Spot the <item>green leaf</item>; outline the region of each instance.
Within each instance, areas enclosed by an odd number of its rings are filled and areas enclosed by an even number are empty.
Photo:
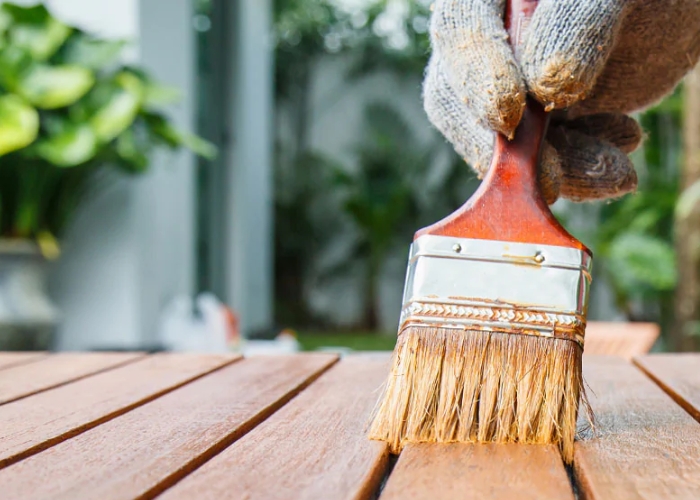
[[[102,69],[110,64],[115,62],[128,42],[121,40],[100,40],[79,32],[69,39],[64,54],[64,61],[68,64],[76,64],[95,71]]]
[[[24,7],[6,3],[2,5],[2,10],[12,18],[14,22],[9,28],[9,43],[13,45],[27,50],[36,61],[44,61],[51,57],[61,46],[71,34],[71,28],[52,17],[46,8],[41,4],[30,7]]]
[[[51,136],[37,143],[36,148],[37,154],[44,159],[57,166],[62,167],[72,167],[84,163],[93,158],[97,150],[97,139],[91,127],[86,124],[74,124],[70,123],[65,126],[63,131],[57,135]]]
[[[198,155],[210,160],[215,158],[217,154],[216,146],[196,135],[180,131],[173,126],[164,116],[156,114],[145,114],[146,121],[152,133],[158,137],[171,147],[175,148],[183,146],[189,149]]]
[[[26,103],[19,97],[12,95],[0,96],[0,156],[23,148],[29,145],[36,139],[39,129],[39,116],[37,111]]]
[[[137,139],[135,132],[131,129],[127,129],[117,138],[116,145],[117,155],[123,160],[122,165],[126,167],[129,172],[142,172],[146,170],[149,164],[148,151],[148,145],[140,143]]]
[[[617,285],[631,295],[636,295],[644,288],[660,291],[672,290],[676,283],[675,253],[670,244],[662,239],[647,235],[630,233],[624,233],[613,240],[610,245],[607,267]]]
[[[133,75],[123,71],[115,77],[116,86],[103,106],[94,113],[90,119],[90,123],[99,140],[103,142],[108,142],[115,138],[130,126],[137,116],[141,106],[143,93],[141,82]]]
[[[15,46],[9,46],[0,51],[0,82],[9,89],[13,89],[19,87],[20,78],[25,72],[35,64],[31,56],[27,51]]]
[[[40,109],[54,109],[69,106],[84,96],[94,85],[95,78],[92,72],[88,69],[72,65],[53,66],[38,64],[29,69],[24,75],[20,77],[16,85],[9,88],[23,97]]]
[[[12,24],[12,16],[7,12],[3,9],[0,9],[0,37],[4,37],[4,36],[8,29]]]
[[[153,81],[148,81],[145,87],[144,96],[144,106],[150,108],[154,108],[178,102],[181,98],[181,93],[179,89],[174,87],[163,85]]]
[[[146,108],[156,108],[165,105],[175,103],[181,99],[181,92],[177,88],[161,84],[151,77],[147,72],[140,68],[130,66],[124,69],[125,71],[135,76],[140,80],[144,90],[143,106]]]

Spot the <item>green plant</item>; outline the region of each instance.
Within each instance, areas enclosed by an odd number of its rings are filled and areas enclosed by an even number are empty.
[[[352,223],[350,230],[355,234],[354,242],[338,262],[334,271],[362,272],[364,284],[365,316],[364,327],[375,330],[379,325],[377,314],[379,282],[386,259],[392,254],[399,252],[403,255],[416,230],[443,217],[456,208],[465,198],[459,198],[454,186],[473,188],[467,169],[454,165],[446,177],[431,180],[439,150],[444,147],[444,141],[438,138],[425,144],[417,138],[415,132],[403,116],[393,108],[381,103],[370,103],[365,110],[364,132],[357,149],[359,169],[337,169],[333,189],[339,194],[342,210]],[[329,269],[326,274],[334,274]]]
[[[0,237],[52,240],[61,236],[72,214],[90,187],[90,180],[105,167],[114,167],[123,173],[136,174],[147,171],[153,151],[159,147],[177,148],[186,147],[201,155],[209,157],[215,154],[213,146],[198,137],[176,130],[161,109],[177,98],[177,92],[156,82],[143,69],[118,63],[125,41],[102,40],[58,20],[42,5],[25,7],[4,2],[0,7]]]
[[[679,196],[679,180],[681,153],[681,125],[682,95],[680,89],[658,105],[639,116],[641,124],[648,136],[643,146],[634,157],[639,176],[638,193],[600,207],[597,224],[592,240],[597,259],[612,288],[618,306],[630,320],[653,320],[668,325],[671,319],[673,294],[677,283],[676,256],[673,243],[674,234],[674,214]]]
[[[365,300],[363,328],[374,328],[377,322],[377,290],[381,269],[389,256],[400,253],[403,258],[413,232],[423,223],[431,222],[447,214],[467,198],[474,186],[472,175],[443,139],[434,134],[434,141],[418,141],[414,131],[428,126],[427,119],[416,127],[395,110],[385,105],[369,104],[365,110],[364,134],[353,152],[352,165],[312,150],[309,135],[320,109],[311,107],[315,73],[321,64],[334,59],[344,61],[345,83],[334,90],[330,100],[342,98],[349,84],[380,73],[418,86],[428,58],[427,20],[429,13],[428,1],[401,2],[382,0],[346,3],[329,0],[276,0],[275,5],[276,94],[279,123],[276,156],[276,271],[277,313],[281,320],[299,325],[317,322],[305,307],[304,283],[318,284],[354,274],[362,274]]]

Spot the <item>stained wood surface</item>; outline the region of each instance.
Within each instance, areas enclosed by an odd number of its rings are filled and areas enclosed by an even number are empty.
[[[559,451],[552,446],[441,444],[408,445],[402,453],[381,496],[380,500],[433,500],[437,498],[459,498],[463,500],[481,500],[485,498],[496,500],[509,500],[515,498],[519,500],[575,500]]]
[[[73,365],[63,355],[43,353],[38,357],[11,356],[22,363],[0,370],[0,387],[8,373],[19,388],[44,387],[40,392],[0,405],[0,499],[124,500],[153,498],[178,499],[238,498],[247,499],[456,499],[549,499],[614,500],[700,499],[700,424],[693,417],[700,418],[700,355],[651,355],[635,358],[636,365],[621,357],[585,355],[584,372],[598,423],[597,434],[588,433],[575,445],[574,467],[569,479],[555,448],[526,445],[409,445],[392,468],[385,444],[366,439],[370,415],[389,367],[389,353],[347,356],[338,361],[334,354],[308,354],[240,360],[234,355],[137,354],[125,364],[102,369],[94,354],[73,354]],[[48,379],[65,380],[55,387],[45,388]]]
[[[117,368],[4,405],[0,407],[0,468],[78,434],[180,386],[194,379],[234,361],[237,357],[228,355],[159,354]]]
[[[402,453],[381,495],[380,500],[480,500],[484,499],[501,500],[574,500],[572,489],[558,450],[554,446],[492,445],[446,444],[421,444],[407,446]]]
[[[130,499],[157,494],[216,454],[270,415],[338,359],[335,355],[323,354],[248,359],[221,369],[134,410],[25,460],[0,471],[0,489],[7,498],[36,499]]]
[[[378,396],[377,390],[383,382],[389,369],[388,355],[372,355],[348,357],[331,369],[297,397],[238,441],[162,495],[161,500],[241,498],[252,499],[368,499],[377,489],[386,470],[388,459],[387,447],[382,443],[367,440],[366,431],[370,415]]]
[[[119,366],[144,356],[144,354],[136,353],[62,353],[45,357],[29,364],[22,364],[5,369],[0,377],[0,404],[5,403],[79,379],[88,375]]]
[[[597,418],[597,435],[578,442],[575,448],[575,469],[585,500],[668,499],[700,499],[700,425],[645,375],[625,360],[615,357],[591,357],[584,362],[584,375],[590,387],[589,396]]]
[[[630,359],[636,356],[647,354],[653,346],[659,336],[660,330],[658,325],[651,323],[607,322],[589,322],[586,329],[584,355],[612,355]]]
[[[0,370],[10,367],[34,361],[48,356],[48,353],[42,352],[0,352]]]
[[[697,420],[700,421],[700,354],[657,354],[636,358],[635,363],[643,370],[668,394]]]

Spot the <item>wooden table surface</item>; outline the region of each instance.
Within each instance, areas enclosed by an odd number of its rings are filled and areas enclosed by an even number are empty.
[[[554,447],[518,445],[428,445],[407,447],[398,459],[389,456],[384,445],[364,438],[369,417],[388,368],[388,353],[374,353],[337,357],[329,353],[243,359],[234,355],[107,353],[80,354],[0,353],[0,499],[194,499],[507,499],[700,499],[700,359],[699,355],[652,355],[635,358],[632,362],[616,357],[585,356],[585,374],[598,424],[597,435],[587,435],[576,444],[575,466],[567,471]]]

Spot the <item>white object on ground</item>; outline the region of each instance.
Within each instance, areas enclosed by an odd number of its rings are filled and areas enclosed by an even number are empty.
[[[158,335],[160,341],[165,349],[173,351],[204,352],[230,352],[231,331],[226,308],[213,294],[203,293],[197,297],[195,302],[188,296],[177,296],[165,309],[161,317]]]

